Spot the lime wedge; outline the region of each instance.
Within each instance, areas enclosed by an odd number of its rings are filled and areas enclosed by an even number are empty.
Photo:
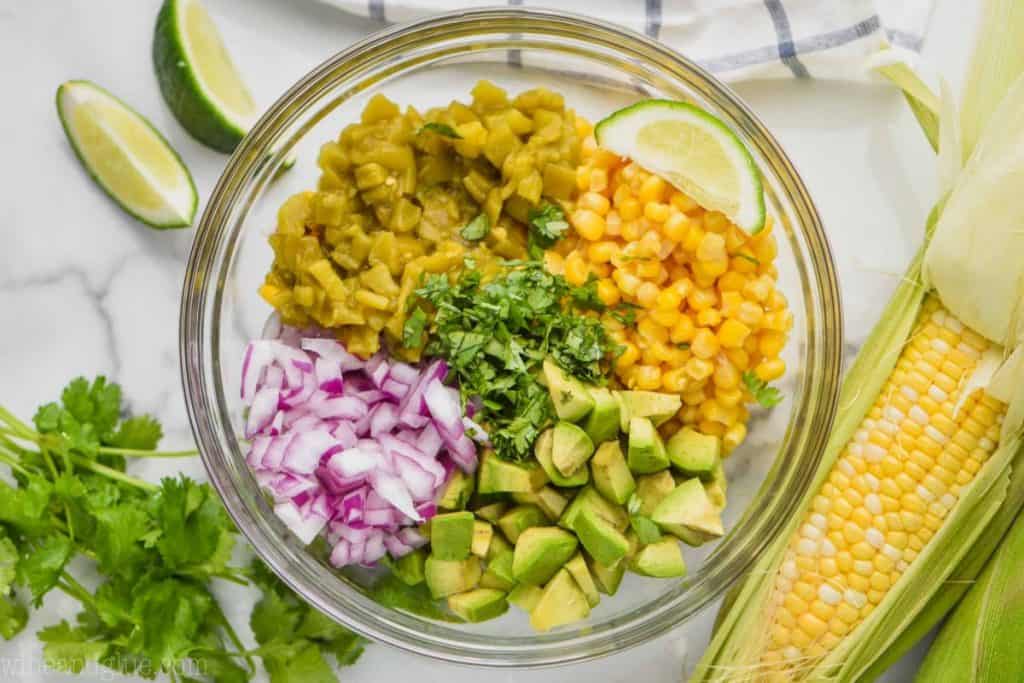
[[[153,44],[153,60],[160,88],[166,102],[182,126],[197,140],[219,151],[231,153],[256,119],[256,106],[233,64],[210,17],[198,0],[165,0],[157,19]]]
[[[656,173],[687,194],[706,209],[720,211],[748,233],[753,234],[763,229],[765,218],[764,195],[760,175],[748,150],[733,132],[717,118],[690,104],[667,100],[646,100],[617,111],[599,122],[594,130],[599,145],[634,161],[651,172]]]
[[[161,229],[184,227],[191,224],[197,205],[197,195],[192,178],[180,158],[148,121],[102,88],[88,81],[69,81],[58,87],[56,100],[59,117],[73,149],[90,174],[105,192],[127,212],[152,227]]]

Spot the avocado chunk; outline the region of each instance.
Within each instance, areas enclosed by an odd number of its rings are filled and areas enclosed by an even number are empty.
[[[657,505],[651,516],[654,522],[667,532],[677,536],[681,529],[686,536],[686,531],[696,532],[712,536],[720,536],[724,533],[720,513],[711,501],[699,479],[693,478],[678,486]]]
[[[527,528],[538,527],[546,525],[548,521],[543,511],[537,505],[520,505],[506,512],[499,520],[498,525],[509,541],[516,544],[520,536]]]
[[[590,614],[590,608],[585,595],[565,568],[559,570],[552,580],[545,586],[539,600],[530,612],[530,623],[536,631],[544,632],[556,627],[585,619]]]
[[[427,554],[425,549],[419,548],[395,560],[391,564],[391,571],[397,578],[407,585],[412,586],[418,585],[424,581],[424,566]]]
[[[568,375],[552,359],[546,359],[543,364],[542,371],[545,380],[557,415],[560,420],[577,421],[586,416],[594,406],[594,400],[585,386],[578,380]]]
[[[553,463],[554,427],[546,430],[540,435],[535,443],[534,452],[536,459],[550,480],[555,486],[566,487],[575,487],[585,485],[589,480],[590,475],[588,469],[582,467],[578,469],[569,477],[564,476]]]
[[[688,477],[698,477],[705,481],[711,481],[714,469],[720,458],[720,442],[718,438],[712,435],[706,435],[688,427],[684,427],[669,440],[666,446],[667,455],[672,465],[680,472]]]
[[[478,588],[473,590],[453,595],[448,598],[448,607],[455,614],[468,622],[477,623],[501,616],[509,609],[505,591],[488,588]]]
[[[587,416],[582,426],[594,444],[597,445],[616,438],[620,430],[620,404],[609,389],[598,387],[593,387],[589,390],[595,406]]]
[[[452,511],[465,509],[474,491],[474,477],[467,474],[460,469],[455,469],[450,476],[443,493],[437,502],[439,508]]]
[[[501,502],[497,502],[484,505],[476,509],[474,512],[476,516],[493,524],[504,514],[508,507],[507,503]]]
[[[594,486],[603,497],[610,501],[624,506],[636,488],[636,483],[630,471],[618,440],[604,442],[599,446],[590,463]]]
[[[425,562],[424,573],[427,586],[431,594],[435,599],[470,590],[477,586],[482,574],[481,564],[479,558],[472,556],[464,560],[443,560],[430,555]]]
[[[516,583],[513,570],[513,551],[507,551],[489,562],[486,569],[481,577],[479,585],[485,588],[492,588],[504,591],[512,590]]]
[[[589,555],[602,565],[611,566],[626,556],[629,546],[627,537],[606,520],[601,517],[592,509],[583,510],[577,518],[574,528],[583,546]]]
[[[637,487],[635,492],[640,501],[639,515],[650,517],[657,506],[665,497],[675,489],[676,483],[669,470],[664,470],[658,473],[637,477]]]
[[[577,553],[565,566],[579,587],[584,593],[591,608],[595,607],[600,602],[600,595],[585,561],[581,553]]]
[[[487,522],[479,520],[474,520],[473,525],[471,547],[471,553],[481,558],[486,558],[488,554],[489,548],[494,534],[492,525]]]
[[[668,468],[669,463],[664,444],[653,423],[649,418],[643,417],[630,419],[630,427],[627,456],[629,469],[638,474],[647,474],[657,472]]]
[[[570,477],[585,464],[594,452],[594,445],[590,438],[582,428],[569,422],[561,421],[553,428],[552,461],[556,469],[565,477]]]
[[[626,568],[626,562],[621,561],[610,567],[606,567],[593,559],[588,557],[587,564],[595,584],[600,592],[610,596],[616,593],[624,576]]]
[[[481,460],[478,475],[478,491],[483,494],[498,493],[530,492],[538,489],[547,483],[547,477],[542,469],[535,464],[516,463],[500,459],[494,452],[486,452]]]
[[[437,515],[431,519],[431,551],[434,557],[441,560],[464,560],[470,555],[474,533],[474,517],[472,513],[467,511],[461,511]]]
[[[505,552],[511,552],[514,546],[506,539],[502,533],[495,532],[492,535],[485,560],[490,561]]]
[[[512,589],[508,595],[507,601],[527,612],[531,612],[539,601],[543,593],[543,589],[538,586],[523,584],[518,584]]]
[[[658,578],[667,578],[684,576],[686,572],[686,566],[677,540],[673,538],[666,538],[661,541],[641,547],[630,562],[630,568],[635,572],[642,575]]]
[[[714,505],[720,509],[724,509],[727,503],[727,481],[723,464],[720,459],[713,469],[711,475],[711,481],[704,484],[708,496]]]
[[[517,582],[537,585],[547,583],[576,551],[578,544],[577,537],[557,527],[532,527],[521,534],[515,546],[513,562],[513,572]]]
[[[549,486],[545,486],[536,492],[532,493],[528,493],[512,494],[514,500],[520,503],[537,505],[551,521],[557,521],[560,517],[568,504],[568,499],[559,491]]]
[[[619,530],[624,530],[629,524],[627,513],[622,507],[615,505],[607,500],[592,486],[587,486],[580,490],[567,507],[558,522],[562,528],[575,531],[575,524],[578,517],[584,509],[593,509],[601,517],[606,520]]]
[[[618,391],[614,392],[620,404],[620,427],[623,432],[629,432],[631,418],[642,417],[650,418],[657,427],[670,419],[680,410],[682,403],[680,395],[647,391]]]

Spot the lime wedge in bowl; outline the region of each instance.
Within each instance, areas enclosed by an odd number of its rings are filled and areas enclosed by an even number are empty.
[[[219,151],[231,153],[256,119],[256,106],[230,58],[213,21],[198,0],[165,0],[157,18],[152,49],[155,70],[163,97],[178,120],[191,135],[204,144]]]
[[[691,197],[706,209],[720,211],[751,235],[759,232],[765,224],[765,204],[761,178],[751,155],[739,138],[719,119],[693,105],[672,100],[645,100],[611,114],[596,125],[595,136],[599,145],[632,160],[649,171],[658,174]]]
[[[69,81],[58,87],[56,100],[59,117],[75,153],[100,187],[128,213],[150,226],[158,229],[177,228],[190,225],[194,217],[198,201],[195,187],[191,176],[178,155],[146,119],[102,88],[88,81]]]

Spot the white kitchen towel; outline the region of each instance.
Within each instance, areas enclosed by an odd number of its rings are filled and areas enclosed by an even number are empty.
[[[657,38],[726,80],[785,77],[834,79],[858,81],[871,78],[864,65],[867,57],[888,44],[907,51],[909,60],[921,49],[934,0],[506,0],[509,5],[551,8],[607,20]],[[494,6],[497,0],[321,0],[350,12],[385,22],[402,22],[442,12]]]

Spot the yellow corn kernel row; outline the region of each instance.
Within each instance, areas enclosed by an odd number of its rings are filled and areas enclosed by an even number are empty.
[[[578,198],[569,217],[573,232],[545,255],[547,268],[579,286],[596,276],[598,297],[608,306],[636,305],[636,325],[625,326],[609,315],[604,321],[611,335],[624,349],[614,365],[617,378],[629,388],[679,393],[684,403],[676,419],[666,425],[669,433],[684,425],[721,437],[727,453],[746,438],[747,404],[753,400],[742,381],[743,372],[751,371],[768,383],[785,373],[785,362],[779,357],[794,320],[785,297],[776,287],[777,246],[769,224],[756,236],[747,235],[720,212],[707,212],[661,178],[597,146],[585,122],[576,123],[584,138],[577,175]]]
[[[964,384],[989,344],[942,309],[936,300],[929,300],[922,313],[921,321],[873,408],[839,458],[829,478],[813,500],[811,510],[790,543],[774,583],[764,619],[767,640],[761,656],[761,681],[794,681],[840,643],[876,608],[940,527],[957,502],[961,488],[970,483],[997,446],[1005,405],[978,390],[957,407]]]

